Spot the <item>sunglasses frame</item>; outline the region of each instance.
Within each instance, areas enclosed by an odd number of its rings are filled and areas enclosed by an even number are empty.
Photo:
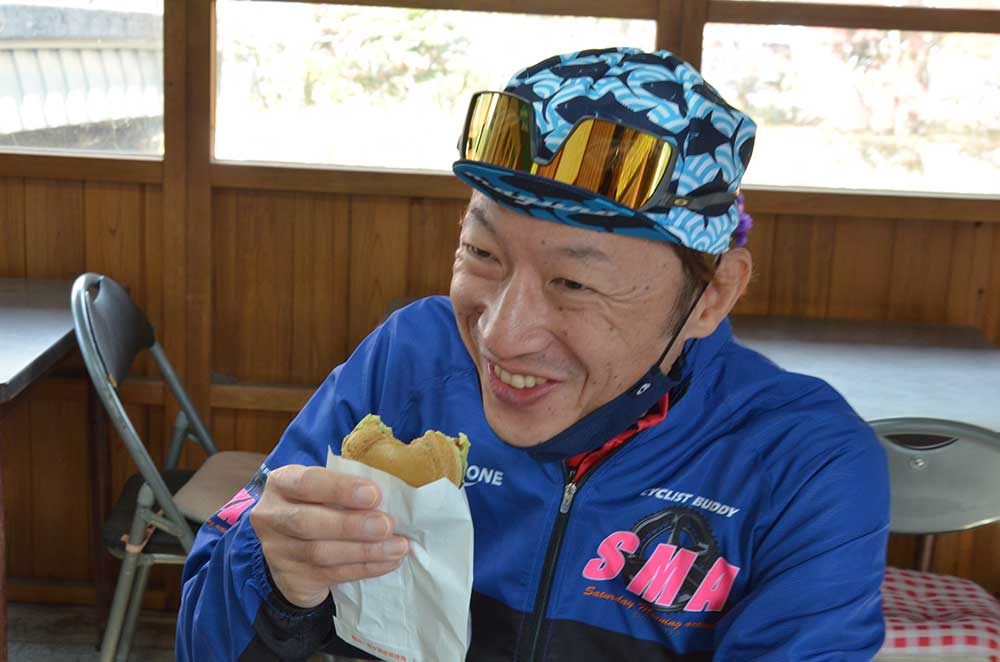
[[[472,94],[463,127],[457,146],[461,159],[470,162],[477,162],[467,159],[464,147],[468,140],[470,124],[477,99],[485,94],[506,96],[517,100],[531,108],[530,123],[530,147],[533,161],[541,165],[548,165],[556,158],[580,124],[589,119],[598,120],[640,132],[670,146],[671,150],[667,165],[656,187],[645,202],[637,208],[628,207],[639,213],[654,208],[681,207],[697,212],[711,206],[729,202],[735,203],[740,191],[715,193],[691,197],[675,195],[669,192],[669,187],[676,164],[679,146],[672,140],[656,136],[646,131],[592,114],[584,115],[578,118],[570,129],[566,139],[550,159],[544,160],[538,158],[538,144],[539,136],[532,103],[524,98],[512,93],[483,90]],[[583,189],[595,195],[607,197],[588,189]],[[573,185],[559,182],[563,185]]]

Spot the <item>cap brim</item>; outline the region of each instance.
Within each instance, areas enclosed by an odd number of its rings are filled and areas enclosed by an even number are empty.
[[[534,217],[595,231],[615,233],[675,243],[679,243],[677,239],[642,214],[584,189],[545,178],[478,162],[461,160],[453,163],[453,172],[462,180],[494,201],[514,211]]]

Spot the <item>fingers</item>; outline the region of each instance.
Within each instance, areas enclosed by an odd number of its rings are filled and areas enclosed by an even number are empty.
[[[401,560],[378,562],[364,562],[340,565],[329,568],[320,569],[304,564],[296,564],[287,568],[288,573],[295,576],[304,576],[308,574],[320,581],[327,591],[335,584],[372,578],[384,575],[394,571],[401,565]]]
[[[270,545],[270,553],[291,562],[307,566],[314,570],[335,571],[338,566],[361,564],[374,564],[397,563],[409,552],[409,543],[407,539],[399,536],[393,536],[384,540],[372,542],[353,542],[334,540],[301,541],[289,539],[283,539]]]
[[[250,522],[259,538],[264,556],[277,587],[292,603],[304,606],[315,604],[333,584],[381,576],[395,570],[409,551],[409,541],[393,534],[394,523],[388,515],[376,509],[381,501],[381,494],[374,483],[321,467],[289,465],[270,472],[260,500],[250,512]]]
[[[354,581],[376,577],[384,575],[395,570],[399,567],[401,560],[381,563],[367,563],[344,565],[338,566],[332,570],[330,575],[331,583],[337,583]]]
[[[378,506],[381,496],[377,487],[374,483],[321,467],[311,466],[289,465],[274,470],[269,474],[266,489],[276,489],[287,499],[301,502],[333,505],[343,508],[370,509]]]
[[[369,541],[381,540],[389,536],[394,527],[391,518],[381,511],[362,511],[340,510],[326,506],[301,503],[293,503],[286,506],[279,517],[275,517],[269,522],[270,526],[283,535],[302,541],[320,540]]]

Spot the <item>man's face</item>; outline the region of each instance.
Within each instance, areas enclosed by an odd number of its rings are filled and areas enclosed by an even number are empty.
[[[496,434],[514,446],[528,447],[549,439],[624,391],[638,380],[661,354],[675,326],[677,299],[683,283],[681,261],[666,243],[586,230],[532,218],[507,209],[476,193],[465,218],[454,265],[450,293],[461,337],[478,368],[486,417]]]

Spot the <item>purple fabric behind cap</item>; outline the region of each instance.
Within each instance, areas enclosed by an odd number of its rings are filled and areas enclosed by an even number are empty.
[[[733,232],[733,245],[738,248],[747,244],[749,232],[752,226],[752,218],[745,210],[744,201],[744,197],[741,193],[737,199],[737,203],[739,214],[739,218],[737,226]]]

